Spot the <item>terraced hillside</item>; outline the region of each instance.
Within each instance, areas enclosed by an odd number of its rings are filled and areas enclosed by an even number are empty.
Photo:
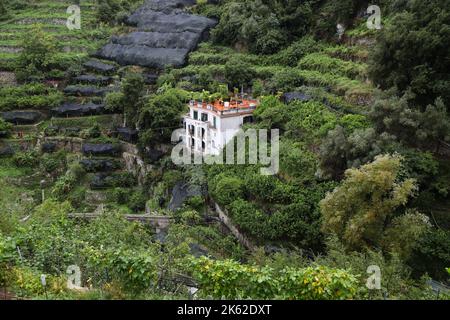
[[[21,43],[33,29],[33,25],[38,24],[58,41],[60,48],[58,58],[64,66],[68,66],[72,61],[78,61],[98,49],[102,44],[106,42],[113,31],[111,27],[99,25],[95,19],[95,3],[86,1],[80,2],[81,14],[81,30],[69,30],[66,25],[67,20],[71,15],[67,13],[68,7],[73,4],[73,1],[46,1],[34,0],[18,6],[18,8],[9,12],[10,19],[0,22],[0,69],[3,71],[10,71],[13,67],[13,62],[21,51]],[[60,72],[54,75],[62,75]]]
[[[54,299],[180,299],[203,298],[232,299],[436,299],[436,295],[422,277],[426,274],[445,284],[450,253],[449,212],[450,181],[449,160],[450,131],[445,70],[448,47],[442,46],[449,29],[436,27],[432,20],[442,0],[431,0],[436,6],[432,11],[420,1],[373,0],[383,9],[382,28],[368,29],[367,1],[239,0],[216,1],[212,0],[6,0],[0,7],[0,65],[0,290],[19,298]],[[178,165],[171,159],[174,146],[187,140],[173,140],[173,132],[194,121],[201,142],[204,129],[216,134],[216,123],[201,110],[188,116],[189,107],[204,106],[217,121],[234,117],[235,105],[251,100],[242,129],[262,130],[276,144],[265,150],[278,162],[272,175],[261,175],[262,163],[233,164],[212,163]],[[366,286],[367,267],[376,264],[383,270],[382,290],[371,290]],[[81,6],[81,30],[67,29],[67,7],[75,3]],[[75,264],[82,273],[80,291],[67,288],[65,275]],[[448,9],[434,18],[448,25]],[[42,287],[39,276],[48,274],[48,287]],[[248,146],[238,149],[234,155],[246,155]],[[231,106],[228,115],[216,106]],[[412,42],[417,51],[404,50]],[[255,145],[264,152],[261,141]]]

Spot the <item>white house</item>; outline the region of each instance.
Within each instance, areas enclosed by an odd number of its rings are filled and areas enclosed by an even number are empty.
[[[217,101],[213,103],[207,103],[199,101],[190,101],[189,106],[189,112],[184,118],[184,127],[186,131],[185,135],[183,139],[187,146],[194,152],[200,152],[204,154],[216,155],[220,153],[224,146],[228,143],[241,127],[245,123],[254,121],[252,114],[259,103],[255,100],[238,99],[230,102]]]

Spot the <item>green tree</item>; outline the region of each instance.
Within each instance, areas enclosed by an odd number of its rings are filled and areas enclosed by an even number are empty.
[[[116,0],[97,0],[96,12],[96,16],[97,20],[98,20],[105,23],[113,23],[114,21],[113,17],[121,10],[120,1]]]
[[[328,131],[327,136],[321,142],[319,153],[319,157],[320,167],[318,173],[321,178],[329,178],[340,179],[346,168],[357,167],[372,161],[374,157],[386,151],[393,141],[393,137],[386,133],[379,134],[371,127],[364,129],[357,129],[353,131],[348,129],[344,129],[341,125],[337,125],[333,130]]]
[[[216,176],[210,181],[209,186],[209,190],[214,199],[215,199],[222,205],[229,205],[235,200],[243,197],[243,193],[244,189],[243,182],[240,178],[228,175],[224,173]]]
[[[32,77],[35,78],[40,78],[44,77],[45,73],[51,70],[55,62],[55,57],[58,51],[58,47],[56,39],[50,34],[45,32],[40,25],[34,25],[30,32],[26,33],[22,40],[21,45],[23,49],[17,59],[16,68],[16,73],[19,80],[24,81]]]
[[[398,215],[398,209],[405,205],[417,189],[415,180],[409,179],[398,181],[398,174],[401,167],[401,157],[385,155],[376,157],[375,161],[358,169],[348,169],[345,174],[345,179],[340,186],[330,193],[319,203],[323,217],[323,232],[334,234],[350,249],[357,250],[381,247],[389,252],[395,251],[405,257],[411,249],[402,247],[403,241],[395,237],[393,233],[398,232],[399,228],[402,229],[402,235],[408,235],[407,240],[411,244],[418,240],[428,226],[427,218],[417,213],[410,213],[406,215]]]
[[[225,69],[224,74],[227,82],[231,87],[235,87],[240,88],[242,86],[246,87],[250,85],[254,77],[254,70],[250,64],[237,57],[232,57],[225,65]]]
[[[435,299],[435,295],[431,295],[430,290],[423,279],[417,281],[411,277],[411,270],[396,254],[388,256],[378,249],[361,252],[349,252],[345,246],[333,235],[326,240],[326,254],[318,256],[314,259],[314,264],[340,269],[351,270],[353,274],[357,275],[361,289],[358,293],[358,299],[386,299],[386,296],[394,300],[415,299]],[[367,268],[371,265],[375,265],[379,267],[382,273],[381,290],[369,290],[366,285],[367,281]]]
[[[256,80],[254,80],[252,86],[252,93],[254,98],[257,98],[263,95],[264,93],[264,85],[262,81],[258,79]]]
[[[10,18],[9,12],[8,11],[4,2],[1,2],[0,5],[0,21],[5,20]]]
[[[338,23],[343,25],[347,28],[353,24],[353,19],[357,11],[362,5],[361,1],[353,0],[347,0],[335,1],[329,0],[331,1],[326,1],[320,9],[316,9],[320,12],[319,17],[316,22],[315,30],[317,34],[323,37],[333,37],[336,33],[336,27]]]
[[[242,1],[232,0],[224,3],[221,9],[219,23],[212,33],[213,39],[216,42],[228,45],[235,45],[245,50],[248,49],[250,52],[260,54],[271,54],[277,52],[284,47],[287,43],[295,40],[305,35],[308,31],[313,20],[312,1],[294,0],[250,0]]]
[[[369,73],[375,84],[384,89],[397,87],[401,93],[405,92],[410,88],[416,95],[415,100],[424,106],[434,102],[436,98],[440,97],[445,101],[450,101],[450,75],[448,71],[450,67],[450,49],[447,45],[450,41],[450,0],[433,0],[425,2],[420,0],[406,1],[399,9],[399,12],[390,19],[391,23],[381,32],[376,45],[370,57]]]
[[[410,92],[406,93],[401,97],[397,97],[393,90],[379,94],[372,106],[368,116],[373,123],[378,133],[386,132],[408,145],[421,147],[425,149],[430,149],[436,152],[439,151],[441,141],[450,141],[450,119],[446,110],[446,106],[441,98],[436,99],[434,103],[427,106],[424,110],[414,102],[414,95]]]
[[[338,124],[334,129],[329,131],[326,137],[321,143],[319,152],[320,166],[319,175],[323,178],[339,178],[347,168],[348,139],[345,131],[343,127]]]
[[[445,269],[448,265],[450,260],[450,233],[448,230],[438,229],[433,230],[429,230],[423,238],[417,243],[409,260],[408,263],[413,269],[413,275],[419,277],[424,274],[427,273],[435,279],[443,281],[447,280],[448,276],[445,271]]]
[[[142,106],[142,101],[141,99],[144,93],[145,83],[142,75],[137,73],[129,73],[123,80],[121,85],[122,85],[121,91],[123,95],[123,106],[125,115],[128,123],[136,123],[138,119],[139,111]]]
[[[188,97],[184,91],[177,89],[170,89],[161,94],[156,94],[151,96],[143,107],[139,115],[139,119],[138,124],[141,129],[140,136],[140,145],[153,145],[156,143],[169,140],[173,131],[180,126],[182,113],[187,108],[185,103]]]

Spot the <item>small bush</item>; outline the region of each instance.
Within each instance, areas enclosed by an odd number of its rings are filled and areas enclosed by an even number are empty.
[[[10,135],[12,127],[13,127],[12,124],[9,123],[5,121],[1,118],[0,119],[0,137],[8,137]]]
[[[128,189],[117,187],[119,188],[114,188],[112,192],[111,193],[111,201],[113,201],[117,203],[122,205],[128,203],[130,195],[129,194],[129,190],[126,190]]]
[[[16,166],[21,167],[34,167],[38,162],[38,158],[37,153],[33,151],[28,151],[30,152],[20,152],[16,153],[13,157],[13,161]]]
[[[81,138],[86,139],[99,138],[101,135],[101,130],[99,125],[97,124],[96,124],[91,127],[82,131],[81,130],[80,136]]]
[[[136,212],[141,211],[145,209],[145,205],[147,200],[147,198],[144,193],[140,191],[135,191],[131,196],[129,200],[129,208]]]
[[[40,164],[44,171],[48,173],[50,173],[55,172],[58,168],[62,168],[66,165],[66,161],[65,157],[66,155],[64,151],[59,151],[58,153],[52,154],[46,154],[42,156],[40,160]]]
[[[112,112],[118,112],[123,110],[124,104],[124,97],[123,93],[119,92],[113,92],[106,95],[105,102],[106,109]]]

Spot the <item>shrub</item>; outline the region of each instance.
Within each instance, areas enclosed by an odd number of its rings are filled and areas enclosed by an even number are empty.
[[[205,297],[209,296],[220,299],[255,299],[322,300],[351,299],[356,297],[358,289],[358,282],[355,276],[343,270],[320,266],[301,268],[286,267],[279,271],[267,266],[263,267],[242,264],[232,260],[214,260],[204,257],[192,261],[194,276],[201,286],[201,294]]]
[[[54,173],[57,169],[65,167],[66,163],[66,159],[65,158],[66,154],[65,151],[59,151],[58,153],[52,154],[44,154],[40,159],[40,164],[44,171],[48,173]]]
[[[225,65],[224,75],[227,81],[230,86],[240,88],[241,85],[246,86],[250,85],[255,73],[251,65],[247,63],[236,57],[232,57]]]
[[[306,36],[299,40],[295,42],[286,48],[274,55],[269,58],[270,64],[278,64],[286,66],[295,67],[298,63],[304,56],[320,49],[320,45],[314,38],[309,36]]]
[[[370,126],[370,122],[368,120],[366,116],[353,114],[348,114],[339,119],[338,123],[350,133],[358,129],[365,129],[369,127]]]
[[[124,23],[126,22],[126,18],[129,14],[138,4],[142,3],[142,0],[97,0],[97,3],[95,15],[98,21],[109,24],[114,25],[112,24]]]
[[[0,4],[0,21],[6,20],[10,18],[11,17],[4,3],[2,1]]]
[[[68,196],[67,199],[70,203],[74,208],[80,208],[83,204],[85,200],[86,196],[86,188],[82,187],[77,187],[79,188],[75,188]]]
[[[209,187],[210,192],[213,197],[219,204],[224,205],[229,205],[235,200],[243,197],[244,187],[244,183],[240,178],[232,176],[228,176],[225,174],[220,174],[215,176],[212,182],[210,182]]]
[[[47,109],[59,106],[63,99],[63,94],[55,89],[48,87],[43,84],[33,83],[16,87],[12,86],[0,87],[0,110],[2,111],[22,109]]]
[[[45,73],[51,71],[55,63],[56,54],[58,50],[57,45],[58,42],[49,34],[44,31],[41,26],[35,25],[31,31],[25,34],[25,36],[22,41],[21,47],[23,48],[17,60],[16,74],[19,81],[26,81],[31,77],[35,77],[39,78],[44,76]]]
[[[116,187],[118,188],[114,188],[111,193],[111,200],[117,202],[117,203],[122,205],[128,203],[130,195],[130,191],[124,188]]]
[[[85,173],[83,167],[78,163],[72,163],[67,171],[63,176],[59,177],[54,186],[52,190],[52,194],[57,197],[60,198],[66,197],[68,193],[73,190],[76,184],[81,178]]]
[[[7,122],[1,118],[0,119],[0,137],[7,137],[10,135],[13,125]]]
[[[448,1],[432,0],[426,2],[419,0],[397,1],[405,5],[392,18],[390,24],[380,33],[375,46],[371,52],[369,63],[369,72],[374,84],[384,89],[395,87],[402,93],[410,91],[415,94],[414,99],[424,107],[428,104],[433,103],[439,96],[445,101],[450,101],[450,76],[448,71],[450,67],[450,53],[448,45],[450,41],[450,34],[447,27],[450,23],[449,5]]]
[[[145,205],[147,200],[147,198],[143,192],[141,191],[135,191],[131,196],[129,199],[129,208],[136,212],[141,211],[145,209]]]
[[[123,110],[124,104],[124,97],[123,93],[119,92],[111,92],[106,95],[105,99],[105,103],[106,109],[112,112],[120,112]]]
[[[31,151],[27,152],[20,152],[16,153],[13,157],[13,161],[16,166],[21,167],[33,167],[38,164],[38,156],[36,152],[34,151]]]
[[[189,197],[186,201],[186,205],[196,210],[200,210],[203,206],[205,203],[205,201],[203,197],[201,196],[195,196],[193,197]]]
[[[94,124],[93,126],[89,128],[84,130],[80,133],[80,137],[84,139],[86,139],[99,138],[101,135],[101,130],[99,124]]]

